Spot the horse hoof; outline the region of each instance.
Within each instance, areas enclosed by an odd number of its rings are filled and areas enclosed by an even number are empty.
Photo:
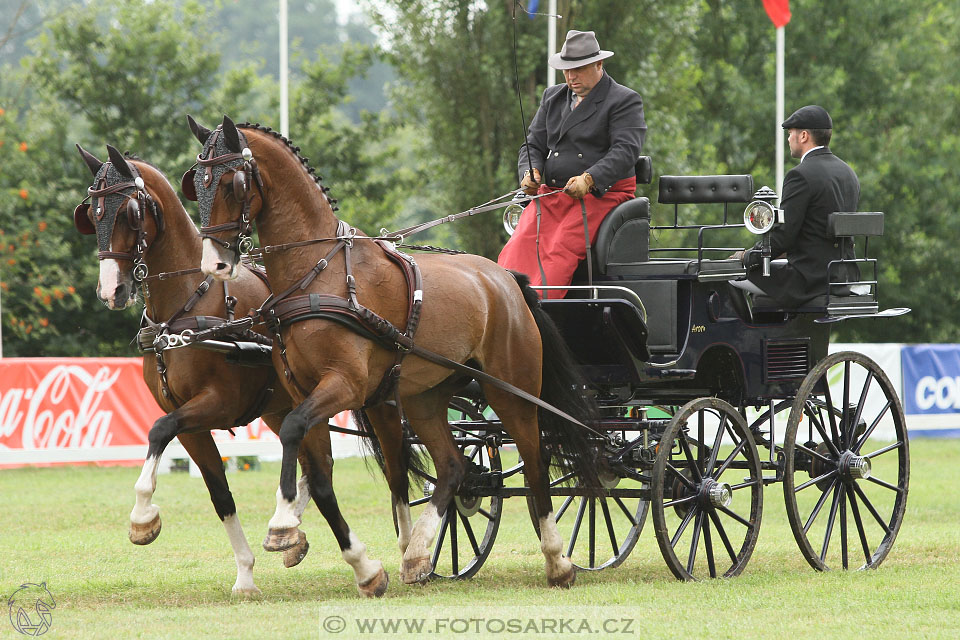
[[[568,589],[574,584],[576,577],[576,567],[571,564],[569,571],[562,575],[557,577],[548,577],[548,583],[550,587],[557,588]]]
[[[379,572],[365,583],[357,585],[360,595],[368,598],[381,597],[385,594],[389,583],[389,577],[387,573],[381,566]]]
[[[423,584],[427,582],[432,572],[433,567],[429,557],[408,561],[404,559],[401,569],[401,580],[406,584]]]
[[[297,544],[283,552],[283,563],[286,568],[290,568],[299,564],[307,554],[309,547],[306,535],[301,531]]]
[[[131,542],[138,545],[146,545],[152,543],[160,534],[162,523],[158,513],[150,522],[141,524],[131,521],[128,535]]]
[[[262,595],[261,589],[252,584],[247,587],[239,587],[235,584],[232,590],[232,595],[239,596],[247,598],[258,597]]]
[[[271,552],[284,551],[298,544],[301,533],[297,527],[293,527],[286,529],[269,529],[268,534],[263,543],[263,548],[267,551]]]

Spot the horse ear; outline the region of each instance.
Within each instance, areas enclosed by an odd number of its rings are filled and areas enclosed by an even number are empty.
[[[239,133],[234,122],[229,117],[225,115],[223,119],[222,128],[227,148],[234,152],[241,152],[241,147],[239,137]]]
[[[107,145],[108,154],[110,161],[118,171],[120,173],[125,177],[133,179],[133,173],[122,153],[114,147]]]
[[[104,163],[88,152],[78,144],[76,144],[77,149],[95,178]]]
[[[211,132],[211,130],[199,124],[188,113],[187,117],[189,126],[192,132],[201,144],[205,144]]]

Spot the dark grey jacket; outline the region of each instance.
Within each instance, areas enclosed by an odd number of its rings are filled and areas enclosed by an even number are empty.
[[[814,297],[825,294],[828,280],[827,268],[829,261],[841,258],[841,243],[827,234],[828,215],[835,212],[857,212],[860,190],[858,178],[852,168],[826,148],[821,148],[809,152],[802,162],[785,175],[781,207],[784,211],[785,223],[771,231],[772,256],[777,257],[785,253],[788,261],[785,268],[774,271],[769,278],[752,273],[750,279],[772,297],[789,306],[795,306]],[[854,265],[844,265],[845,269],[831,274],[835,281],[855,280],[859,273]],[[842,257],[849,259],[854,257],[852,245]],[[754,249],[761,248],[758,242]]]
[[[603,77],[576,109],[571,110],[572,91],[564,84],[548,87],[544,92],[540,106],[531,123],[528,132],[529,156],[534,168],[539,170],[547,186],[562,188],[571,177],[589,172],[595,181],[594,193],[601,196],[616,182],[635,174],[635,165],[640,155],[646,132],[642,99],[636,92],[615,82],[605,71]],[[518,164],[519,179],[529,169],[527,148],[524,144],[520,149]]]

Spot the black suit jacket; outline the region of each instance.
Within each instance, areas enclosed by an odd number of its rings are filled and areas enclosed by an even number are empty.
[[[795,306],[825,293],[828,280],[827,267],[830,260],[854,258],[852,243],[844,250],[840,241],[828,235],[827,224],[829,214],[836,212],[854,212],[858,209],[860,190],[859,181],[853,169],[825,147],[809,152],[802,162],[785,175],[780,208],[784,210],[785,223],[771,231],[772,256],[777,257],[785,253],[789,264],[764,278],[757,272],[751,273],[750,280],[783,305]],[[834,271],[831,275],[835,281],[854,280],[859,276],[855,265],[843,265],[844,269]],[[761,248],[758,242],[754,249]]]
[[[534,168],[539,170],[547,186],[562,188],[570,178],[589,171],[595,182],[594,193],[602,196],[616,181],[635,175],[635,166],[641,151],[646,131],[642,100],[636,92],[615,82],[605,71],[603,77],[576,109],[571,110],[572,91],[564,84],[548,87],[544,92],[540,106],[531,123],[528,132],[529,158]],[[520,179],[529,168],[527,144],[519,150],[518,171]]]

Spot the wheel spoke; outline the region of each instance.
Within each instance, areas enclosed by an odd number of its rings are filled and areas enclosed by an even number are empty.
[[[717,507],[717,509],[745,526],[749,529],[753,529],[754,524],[749,521],[745,519],[728,508],[720,506],[722,507]]]
[[[567,558],[572,558],[579,531],[583,518],[586,505],[586,498],[582,498],[578,508],[578,510],[576,518],[566,554]]]
[[[710,458],[705,469],[708,475],[715,478],[720,475],[715,476],[711,473],[715,467],[717,460],[722,439],[724,433],[728,431],[728,417],[722,414],[720,424],[718,428]]]
[[[841,546],[841,562],[844,570],[849,570],[849,564],[847,542],[847,529],[846,506],[846,494],[845,485],[841,484],[839,488],[841,494],[840,501],[840,524]]]
[[[447,510],[442,519],[440,531],[438,535],[437,542],[432,555],[431,562],[432,566],[436,568],[440,553],[442,548],[449,522],[449,513],[451,507],[455,509],[455,508],[452,504]]]
[[[830,463],[836,462],[831,458],[827,457],[816,451],[808,448],[796,442],[795,447],[798,449],[809,455],[816,457],[825,462]]]
[[[467,517],[458,513],[460,519],[463,525],[464,530],[474,551],[475,556],[479,556],[481,552],[474,533]]]
[[[481,507],[478,511],[478,512],[489,520],[494,520],[494,516],[487,511],[482,508]]]
[[[451,562],[452,566],[452,575],[455,576],[459,574],[459,553],[457,531],[457,517],[451,517],[449,521]],[[455,505],[450,505],[454,515],[460,515]]]
[[[890,409],[892,405],[892,400],[888,399],[883,409],[860,438],[853,450],[857,454],[870,437],[882,419]]]
[[[714,479],[718,479],[724,473],[735,458],[742,451],[746,444],[746,439],[739,441],[739,443],[724,461],[713,477]]]
[[[841,425],[840,424],[841,434],[841,440],[838,441],[845,450],[848,446],[848,440],[846,430],[843,428],[849,425],[847,419],[849,412],[849,402],[851,375],[850,374],[850,361],[845,359],[844,364],[843,395],[842,400]]]
[[[823,441],[828,447],[832,455],[837,459],[840,457],[840,453],[828,434],[827,433],[820,417],[813,412],[809,412],[810,424],[817,430]]]
[[[415,499],[409,502],[409,506],[412,507],[421,505],[429,501],[432,497],[425,497],[421,498]]]
[[[704,542],[708,565],[709,574],[711,578],[717,578],[717,573],[713,552],[713,548],[709,524],[710,524],[709,518],[704,518],[703,527]]]
[[[833,444],[835,448],[839,448],[838,445],[842,446],[836,418],[836,412],[833,403],[829,383],[825,381],[825,402],[830,424],[830,432],[833,436],[831,444]]]
[[[606,500],[601,501],[601,507],[604,517],[613,552],[615,556],[619,550],[619,546],[617,542],[611,516]]]
[[[884,481],[872,475],[868,477],[867,476],[866,480],[873,483],[898,493],[902,492],[901,488]]]
[[[850,503],[851,510],[857,528],[865,559],[867,565],[870,564],[872,555],[870,549],[866,536],[865,530],[853,492],[847,491],[847,497]]]
[[[687,573],[692,576],[698,548],[701,531],[703,527],[703,510],[698,510],[690,545],[687,566]]]
[[[552,488],[561,485],[569,480],[575,476],[575,472],[570,472],[563,475],[550,483],[549,486]]]
[[[559,522],[566,510],[572,502],[575,496],[570,495],[566,497],[559,510],[555,514],[555,522]]]
[[[882,448],[864,456],[864,457],[869,458],[874,458],[884,454],[888,452],[899,448],[903,446],[903,441],[897,441],[897,442]]]
[[[814,508],[808,517],[808,519],[803,528],[804,535],[808,532],[814,521],[819,514],[830,492],[835,486],[837,481],[834,481],[829,488],[823,491]]]
[[[892,531],[877,511],[869,499],[862,490],[857,483],[853,483],[853,488],[857,495],[887,534],[893,533]]]
[[[687,526],[698,510],[695,506],[687,512],[674,535],[671,539],[671,546],[675,547]]]
[[[731,544],[719,517],[713,510],[708,511],[708,512],[727,551],[732,563],[735,564],[737,560],[737,555]]]
[[[817,477],[813,478],[806,482],[794,488],[794,493],[798,493],[804,489],[821,481],[832,477],[838,474],[840,472],[836,469],[823,474]]]
[[[872,382],[874,378],[873,372],[868,370],[866,380],[858,402],[856,411],[850,424],[850,434],[846,444],[849,449],[852,445],[852,441],[856,431],[856,427],[859,423],[866,404],[866,399]]]
[[[752,487],[758,485],[762,483],[762,479],[753,479],[737,484],[731,485],[731,491],[735,491],[746,488]]]
[[[834,483],[834,495],[826,527],[824,539],[820,555],[821,562],[825,562],[826,557],[836,518],[839,502],[841,496],[842,486],[840,483]]]
[[[636,527],[638,523],[635,518],[634,514],[629,511],[626,506],[619,497],[613,497],[614,500],[620,508],[630,522],[632,527]]]
[[[685,476],[672,465],[668,461],[666,464],[666,469],[671,472],[683,482],[688,488],[694,492],[696,492],[697,488],[693,481],[692,481]]]
[[[690,448],[688,438],[684,433],[679,436],[684,454],[693,471],[696,481],[698,482],[702,481],[703,477],[701,470],[695,460]]]
[[[681,504],[685,504],[697,500],[697,495],[691,495],[683,498],[672,500],[663,504],[663,508],[673,507]]]
[[[588,559],[588,566],[593,567],[595,566],[596,537],[595,525],[596,521],[596,500],[591,497],[588,504],[588,528],[589,536]]]

